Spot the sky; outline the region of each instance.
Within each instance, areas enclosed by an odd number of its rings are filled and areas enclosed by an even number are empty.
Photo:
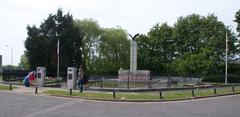
[[[181,16],[185,16],[194,13],[204,16],[214,13],[218,18],[221,21],[226,25],[232,27],[234,31],[236,27],[236,23],[232,21],[235,19],[235,14],[240,8],[240,0],[0,0],[0,53],[3,57],[3,65],[11,65],[11,49],[13,49],[13,65],[17,65],[20,61],[20,56],[25,52],[24,41],[26,40],[27,34],[26,25],[35,25],[37,26],[47,18],[50,13],[56,14],[58,8],[62,8],[65,13],[70,12],[73,16],[74,19],[78,19],[91,18],[97,20],[101,27],[110,28],[119,26],[126,30],[129,34],[134,34],[138,33],[147,34],[151,27],[158,23],[163,23],[167,22],[169,25],[173,25],[177,20]]]

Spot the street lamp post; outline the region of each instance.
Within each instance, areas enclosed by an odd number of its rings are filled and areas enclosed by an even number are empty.
[[[6,45],[6,47],[10,47],[11,49],[11,65],[13,65],[13,46]]]
[[[228,73],[227,69],[228,71],[228,65],[227,67],[228,61],[228,49],[229,51],[228,44],[228,36],[226,31],[226,45],[225,50],[226,48],[225,53],[225,84],[228,84],[228,80],[227,82],[228,78],[228,74],[227,76]]]
[[[57,75],[58,87],[59,85],[59,79],[60,81],[59,76],[59,40],[58,38],[57,47]]]

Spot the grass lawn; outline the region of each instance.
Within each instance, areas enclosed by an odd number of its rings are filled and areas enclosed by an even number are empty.
[[[135,93],[129,92],[125,93],[121,92],[116,92],[116,99],[120,99],[137,100],[155,100],[160,99],[159,93],[158,92],[144,93]],[[73,95],[72,96],[76,96],[85,98],[94,99],[113,99],[113,93],[111,92],[86,92],[80,93],[77,91],[73,91]],[[177,91],[173,92],[174,91],[170,92],[163,92],[163,95],[164,99],[169,100],[175,99],[179,99],[190,98],[191,96],[191,92],[184,91],[182,92]],[[55,95],[67,96],[71,96],[67,90],[49,90],[42,93],[48,94]]]
[[[7,85],[0,85],[0,90],[9,90],[9,86]],[[15,89],[18,87],[14,86],[11,88]]]
[[[160,99],[160,95],[159,92],[144,92],[140,93],[128,92],[116,92],[116,99],[120,99],[125,100],[125,99],[130,100],[155,100]],[[79,93],[79,91],[74,90],[72,96],[74,96],[92,99],[113,99],[113,93],[111,92],[87,92]],[[162,94],[165,100],[183,99],[190,98],[192,97],[192,93],[191,90],[188,90],[184,91],[166,91],[162,92]],[[195,90],[195,97],[202,97],[214,95],[214,90],[212,89],[202,89],[200,90]],[[71,96],[67,90],[49,90],[42,93],[53,95],[67,96]],[[230,87],[226,87],[222,88],[218,88],[217,90],[217,94],[233,93],[232,92],[232,88]],[[235,92],[240,92],[240,86],[236,86],[238,87],[235,87]]]
[[[196,91],[195,96],[198,97],[210,96],[214,95],[214,89],[202,89],[200,90],[196,90],[195,93]],[[232,93],[232,87],[224,87],[222,88],[218,88],[216,89],[216,93],[219,94]],[[235,88],[235,92],[238,92],[239,94],[240,90],[240,86],[236,86]]]
[[[83,92],[85,93],[79,93],[79,91],[73,91],[73,95],[72,96],[76,96],[88,98],[93,99],[112,99],[112,94],[108,93],[89,93]],[[48,94],[55,95],[67,96],[71,96],[69,92],[68,90],[48,90],[42,93]]]

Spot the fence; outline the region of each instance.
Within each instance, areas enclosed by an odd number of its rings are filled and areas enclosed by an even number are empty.
[[[27,75],[29,75],[27,74],[31,71],[27,70],[22,70],[8,69],[3,69],[2,72],[2,80],[7,82],[14,81],[18,81],[23,80],[23,78]]]
[[[9,83],[11,82],[12,83],[22,84],[22,82],[21,82],[24,78],[24,77],[28,75],[29,72],[31,72],[30,70],[26,70],[14,69],[1,69],[0,74],[1,79],[2,77],[2,81]],[[58,79],[55,77],[46,77],[45,84],[47,86],[54,87],[58,87],[60,86],[59,83],[68,81],[66,79],[66,73],[61,72],[60,75],[61,76],[60,79]]]
[[[145,92],[143,95],[147,93],[148,91],[150,94],[151,95],[155,95],[153,94],[158,93],[159,95],[159,99],[184,99],[195,98],[208,97],[225,95],[238,94],[240,93],[240,84],[231,84],[227,85],[211,86],[192,87],[186,88],[163,88],[145,89],[108,89],[110,88],[94,89],[90,88],[86,90],[97,91],[103,91],[112,92],[112,95],[114,99],[117,97],[118,93],[121,95],[123,93],[130,93],[130,95],[133,91],[134,93],[139,92],[137,93]],[[169,96],[169,92],[170,94],[172,96]],[[152,101],[154,101],[153,99]],[[172,92],[174,93],[171,93]]]
[[[240,94],[240,84],[232,84],[228,85],[210,86],[195,87],[187,88],[163,88],[143,89],[108,89],[110,88],[102,89],[92,89],[90,88],[86,90],[103,91],[113,92],[112,93],[112,99],[118,99],[122,100],[123,99],[122,96],[126,96],[126,99],[134,99],[137,101],[146,101],[144,100],[153,101],[159,101],[155,99],[159,99],[172,100],[178,99],[176,100],[183,99],[189,99],[196,98],[209,97],[225,95]],[[14,89],[13,85],[15,83],[9,83],[3,82],[3,84],[9,84],[9,89],[10,91]],[[69,92],[70,95],[74,95],[73,93],[77,94],[76,93],[76,90],[74,93],[72,89],[68,90],[65,91],[67,91],[66,95]],[[31,92],[38,93],[38,87],[34,87],[36,88],[31,90],[33,91]],[[146,92],[144,93],[141,92]],[[143,100],[140,99],[145,99]]]
[[[126,89],[135,88],[150,88],[169,87],[175,87],[190,86],[194,84],[197,84],[201,82],[201,79],[199,78],[191,78],[173,77],[164,77],[154,76],[149,80],[137,80],[129,78],[127,79],[118,79],[118,77],[116,76],[90,76],[89,85],[89,87],[102,88],[128,88]]]

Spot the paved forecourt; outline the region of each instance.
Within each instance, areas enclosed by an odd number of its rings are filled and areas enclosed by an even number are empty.
[[[1,91],[0,94],[0,115],[3,117],[240,117],[240,95],[228,96],[213,98],[195,100],[168,102],[136,103],[132,102],[108,102],[94,101],[90,101],[79,99],[74,99],[44,96],[29,94],[20,94],[12,92],[5,92]]]

